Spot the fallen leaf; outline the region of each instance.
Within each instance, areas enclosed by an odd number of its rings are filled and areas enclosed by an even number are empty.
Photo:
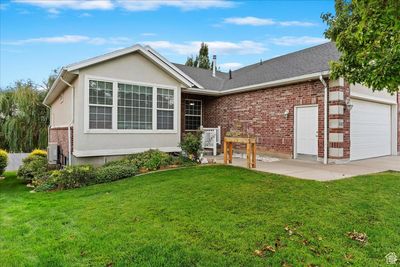
[[[351,238],[353,240],[355,240],[363,244],[367,243],[367,240],[368,238],[366,233],[361,233],[357,232],[354,230],[351,232],[347,232],[347,236]]]
[[[264,252],[260,250],[255,250],[254,253],[254,255],[261,257],[265,256],[264,255]]]

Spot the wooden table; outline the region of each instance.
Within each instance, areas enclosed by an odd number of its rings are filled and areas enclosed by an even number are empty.
[[[232,163],[233,147],[233,143],[242,143],[246,144],[246,151],[247,167],[250,168],[256,168],[256,142],[255,138],[239,137],[225,137],[224,140],[224,164],[231,163]]]

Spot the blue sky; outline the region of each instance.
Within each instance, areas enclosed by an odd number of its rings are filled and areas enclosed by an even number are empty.
[[[319,18],[322,12],[334,12],[334,1],[240,1],[218,0],[197,1],[185,0],[154,1],[118,0],[20,0],[8,1],[0,0],[0,87],[4,88],[19,79],[31,79],[38,84],[49,75],[52,69],[138,43],[149,44],[172,62],[184,63],[188,56],[197,52],[201,41],[209,44],[211,54],[216,54],[218,66],[224,71],[236,68],[298,50],[325,42],[323,32],[326,27]]]

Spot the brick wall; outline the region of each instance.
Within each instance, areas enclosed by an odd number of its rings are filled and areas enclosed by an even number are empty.
[[[51,128],[50,131],[49,142],[58,144],[60,148],[60,152],[62,156],[62,158],[68,158],[68,128],[66,127],[58,127],[54,128]],[[73,128],[71,128],[71,142],[72,140],[71,146],[72,152],[73,150]]]
[[[318,156],[323,158],[323,133],[324,91],[323,86],[319,80],[306,82],[284,86],[264,89],[242,93],[218,97],[209,97],[189,95],[182,96],[182,99],[198,97],[203,100],[203,126],[208,127],[214,127],[221,126],[222,136],[236,125],[240,125],[249,133],[256,136],[257,148],[258,152],[264,152],[288,157],[292,157],[293,153],[293,142],[294,134],[293,130],[294,120],[294,106],[301,105],[318,104],[319,117],[318,132]],[[288,118],[283,117],[285,110],[289,110],[289,114]],[[184,115],[184,107],[182,113],[182,118]]]

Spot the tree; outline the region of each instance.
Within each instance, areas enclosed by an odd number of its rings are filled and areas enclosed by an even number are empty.
[[[203,42],[201,45],[199,52],[199,53],[194,60],[193,56],[187,58],[185,65],[190,66],[206,69],[210,69],[212,68],[212,64],[210,62],[209,56],[208,45]]]
[[[59,68],[57,69],[53,69],[47,79],[43,80],[41,87],[45,90],[47,91],[45,92],[49,91],[56,79],[60,70]]]
[[[193,55],[189,57],[188,57],[186,62],[185,65],[188,66],[195,67],[194,62]]]
[[[4,148],[13,152],[29,152],[36,148],[45,148],[47,145],[47,127],[49,124],[49,111],[42,103],[46,95],[47,91],[43,90],[38,90],[32,81],[21,81],[15,82],[14,86],[9,87],[6,91],[0,91],[0,130],[1,134],[0,139],[1,148]]]
[[[325,36],[335,42],[338,49],[341,53],[339,61],[330,63],[331,67],[331,78],[336,79],[343,76],[349,83],[360,83],[377,90],[386,90],[392,93],[399,91],[400,83],[400,1],[396,0],[336,0],[335,6],[336,14],[327,13],[321,15],[323,21],[327,23],[328,28],[325,32]]]

